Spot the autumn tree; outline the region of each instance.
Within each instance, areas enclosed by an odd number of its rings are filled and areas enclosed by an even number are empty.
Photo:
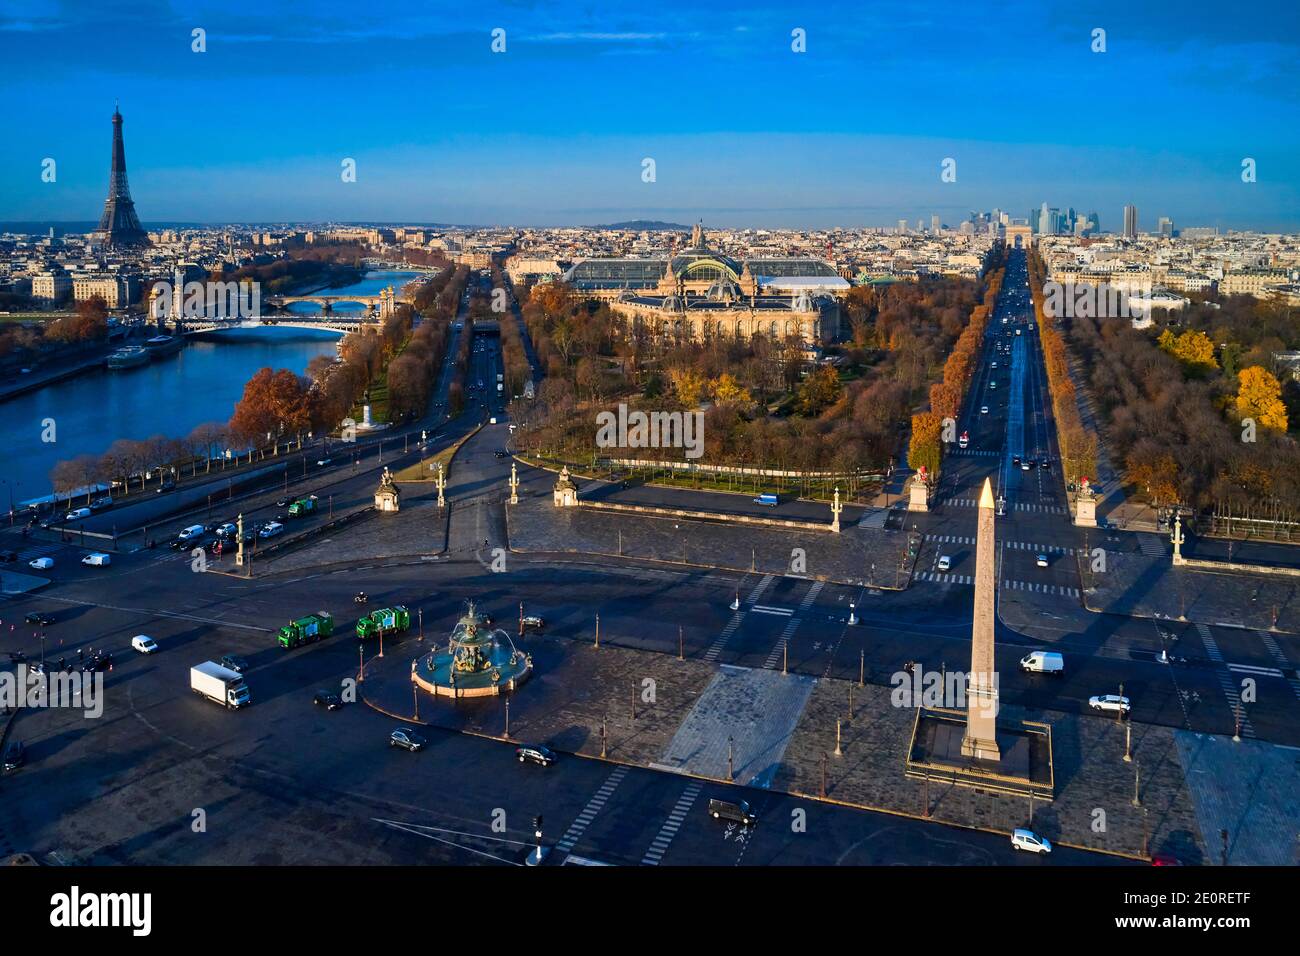
[[[1288,426],[1287,409],[1281,398],[1281,385],[1276,377],[1261,366],[1251,366],[1242,370],[1238,376],[1239,388],[1236,401],[1237,412],[1240,417],[1253,419],[1260,427],[1284,433]]]
[[[801,413],[808,416],[815,416],[836,402],[841,392],[841,386],[837,370],[832,365],[824,365],[807,376],[798,388],[797,407]]]
[[[1158,340],[1158,344],[1161,349],[1176,358],[1190,374],[1200,375],[1213,371],[1219,367],[1214,355],[1214,346],[1210,339],[1202,332],[1194,330],[1187,330],[1175,337],[1170,329],[1164,329]]]
[[[306,380],[286,369],[276,371],[264,366],[247,382],[242,396],[230,421],[230,430],[248,441],[257,441],[266,435],[295,434],[307,431],[312,427],[312,410]]]
[[[911,436],[908,453],[908,463],[912,469],[919,471],[921,467],[925,467],[931,478],[937,475],[941,457],[941,435],[942,423],[940,417],[931,410],[913,415],[911,422]]]

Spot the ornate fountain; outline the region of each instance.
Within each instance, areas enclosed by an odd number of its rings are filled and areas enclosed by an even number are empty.
[[[532,672],[533,663],[530,655],[517,649],[509,635],[503,630],[490,628],[471,602],[453,631],[446,649],[440,650],[436,645],[430,653],[412,661],[411,679],[418,686],[435,696],[464,697],[493,696],[516,689]]]

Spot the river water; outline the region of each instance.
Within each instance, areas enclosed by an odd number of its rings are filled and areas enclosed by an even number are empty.
[[[97,370],[0,403],[0,512],[8,509],[10,493],[16,503],[50,494],[50,472],[60,460],[104,452],[117,438],[144,439],[158,434],[181,439],[200,423],[229,420],[247,380],[262,367],[285,368],[302,374],[313,357],[334,354],[339,335],[333,332],[269,327],[234,330],[192,339],[184,350],[141,367],[122,371]],[[397,289],[418,274],[405,272],[373,272],[351,286],[318,291],[330,295],[376,295],[390,283]],[[53,442],[42,441],[47,419],[53,419]],[[314,307],[301,303],[295,311],[314,312]],[[340,312],[364,307],[340,303]]]

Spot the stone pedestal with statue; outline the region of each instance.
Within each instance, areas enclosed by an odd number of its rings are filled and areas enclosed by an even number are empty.
[[[923,465],[909,482],[909,491],[908,512],[928,512],[928,499],[929,491],[927,470]]]
[[[1088,477],[1081,477],[1075,504],[1075,510],[1074,525],[1084,527],[1097,527],[1096,514],[1096,496],[1092,489]]]

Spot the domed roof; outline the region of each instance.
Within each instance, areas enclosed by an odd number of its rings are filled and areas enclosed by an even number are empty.
[[[739,263],[730,257],[716,251],[704,249],[687,249],[672,258],[672,268],[674,273],[687,279],[739,278],[741,267]]]
[[[741,291],[737,283],[728,278],[718,278],[712,282],[706,293],[706,297],[709,301],[731,303],[741,298]]]
[[[685,312],[685,306],[683,300],[678,296],[674,294],[665,297],[662,302],[661,308],[666,311],[675,312]]]

